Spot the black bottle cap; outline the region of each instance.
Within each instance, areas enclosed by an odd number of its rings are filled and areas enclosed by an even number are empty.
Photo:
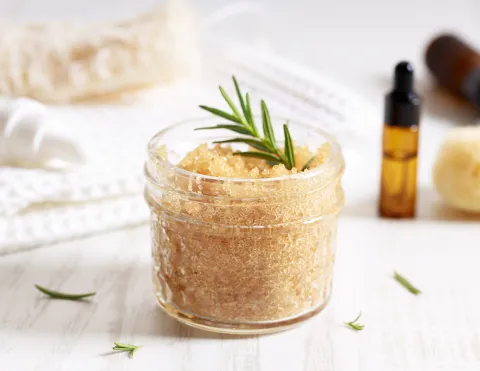
[[[385,124],[392,126],[410,127],[419,125],[420,116],[421,98],[414,90],[414,70],[412,65],[409,62],[403,61],[396,65],[394,73],[394,88],[390,93],[386,95],[385,114]]]
[[[408,62],[404,61],[397,64],[395,68],[394,77],[394,90],[398,92],[408,92],[413,91],[413,87],[414,75],[413,66]]]

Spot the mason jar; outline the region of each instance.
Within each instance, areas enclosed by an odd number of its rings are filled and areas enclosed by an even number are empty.
[[[151,240],[155,296],[158,303],[165,312],[188,325],[217,332],[247,334],[274,332],[296,325],[320,312],[327,304],[331,293],[336,244],[337,219],[344,202],[341,180],[344,169],[344,161],[339,145],[326,133],[316,128],[289,120],[289,128],[297,146],[305,145],[314,150],[321,146],[328,148],[328,154],[322,164],[312,169],[283,177],[254,179],[217,177],[190,172],[177,166],[185,155],[200,144],[231,138],[231,132],[222,130],[194,131],[195,128],[215,125],[219,120],[213,117],[183,122],[166,128],[153,137],[149,144],[145,172],[147,180],[145,197],[151,211]],[[282,119],[274,119],[273,124],[280,137]]]

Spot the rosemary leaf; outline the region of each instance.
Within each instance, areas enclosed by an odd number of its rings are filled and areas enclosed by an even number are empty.
[[[306,163],[302,168],[302,171],[304,171],[309,168],[312,162],[313,162],[316,157],[316,155],[313,155]]]
[[[246,118],[248,117],[247,108],[241,92],[240,88],[236,79],[233,75],[232,77],[236,91],[241,108],[244,116]]]
[[[421,291],[413,285],[404,277],[397,272],[395,270],[393,278],[399,283],[407,290],[414,295],[418,295],[421,294]]]
[[[272,127],[270,115],[267,107],[265,101],[262,100],[261,103],[262,116],[263,128],[265,138],[273,148],[277,147],[273,129]]]
[[[365,325],[357,323],[357,322],[360,318],[362,313],[360,312],[356,318],[352,321],[348,322],[344,322],[345,325],[355,331],[360,331],[364,329]]]
[[[223,97],[232,110],[233,114],[228,113],[215,108],[202,105],[199,107],[215,115],[226,119],[238,125],[232,125],[222,124],[217,126],[197,128],[196,130],[227,129],[247,136],[251,138],[234,138],[229,140],[219,141],[216,143],[225,143],[242,142],[250,145],[261,152],[238,152],[234,154],[248,157],[252,157],[265,159],[270,164],[284,164],[287,169],[292,169],[295,165],[295,157],[293,143],[288,127],[284,127],[285,139],[285,150],[283,151],[278,148],[273,129],[269,112],[265,101],[261,100],[261,108],[263,131],[263,138],[259,133],[255,124],[252,111],[249,94],[247,93],[244,100],[237,80],[232,76],[239,102],[242,109],[243,117],[224,89],[220,85],[219,89]]]
[[[115,346],[111,349],[118,351],[124,351],[129,352],[129,354],[130,358],[133,358],[134,354],[141,346],[137,346],[133,345],[114,342]]]
[[[247,121],[250,125],[256,137],[258,137],[258,130],[255,123],[252,111],[250,102],[250,98],[249,93],[246,93],[246,112],[245,117]]]
[[[293,144],[289,129],[287,124],[284,124],[283,127],[284,131],[285,145],[284,153],[285,151],[285,157],[287,160],[287,169],[290,170],[295,166],[295,157]]]
[[[256,152],[247,151],[243,152],[235,152],[232,154],[247,157],[257,158],[266,160],[271,162],[277,164],[281,163],[281,160],[277,157],[273,155],[266,153],[260,152]]]
[[[221,129],[225,129],[233,131],[242,134],[246,135],[250,135],[251,134],[249,130],[244,128],[244,127],[238,125],[234,125],[222,124],[223,125],[218,125],[210,127],[202,127],[194,129],[196,130],[206,130]]]
[[[49,296],[53,298],[59,299],[70,300],[80,300],[96,295],[96,292],[92,292],[80,294],[71,294],[54,291],[43,287],[38,285],[34,285],[36,289]]]
[[[220,85],[219,88],[219,89],[223,97],[232,110],[234,114],[234,116],[238,118],[241,123],[244,124],[244,123],[241,116],[239,111],[226,92]]]
[[[225,119],[239,124],[242,125],[242,123],[240,119],[228,113],[218,109],[202,105],[198,106],[202,109],[207,111],[217,116],[221,117]]]
[[[235,138],[233,139],[218,141],[217,141],[212,142],[218,144],[225,143],[244,143],[252,147],[261,151],[268,152],[271,150],[261,142],[261,141],[253,139],[243,138]]]

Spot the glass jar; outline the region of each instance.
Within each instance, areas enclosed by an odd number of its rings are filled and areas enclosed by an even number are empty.
[[[215,177],[190,172],[176,166],[185,155],[200,144],[231,138],[232,132],[222,130],[194,131],[195,128],[218,124],[218,119],[213,117],[180,123],[157,133],[149,143],[148,158],[145,169],[147,180],[145,197],[151,210],[151,231],[153,266],[153,278],[157,302],[167,313],[188,325],[217,332],[249,334],[279,331],[297,324],[320,312],[326,305],[330,297],[336,242],[337,218],[344,201],[341,179],[344,168],[344,161],[338,144],[327,134],[315,128],[290,121],[289,127],[296,144],[306,145],[312,150],[328,143],[328,155],[323,164],[310,170],[285,177],[252,179]],[[282,120],[274,119],[273,123],[279,139]]]

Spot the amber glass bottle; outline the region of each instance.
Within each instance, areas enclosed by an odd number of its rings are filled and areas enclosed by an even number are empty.
[[[475,50],[469,45],[454,35],[444,34],[433,39],[427,48],[425,57],[428,68],[442,86],[456,94],[462,96],[475,105],[480,109],[480,53]]]
[[[421,99],[413,89],[413,68],[409,62],[400,62],[395,68],[395,77],[394,90],[386,95],[385,122],[383,132],[383,143],[382,164],[381,185],[379,205],[379,213],[382,217],[397,218],[414,218],[416,207],[418,142]]]

